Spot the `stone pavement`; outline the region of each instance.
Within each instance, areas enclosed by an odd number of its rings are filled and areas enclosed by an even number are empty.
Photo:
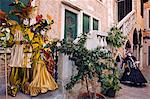
[[[17,93],[16,97],[8,96],[8,99],[63,99],[62,96],[63,98],[62,92],[62,88],[61,88],[57,90],[52,92],[50,91],[44,94],[41,94],[35,97],[32,97],[28,95],[26,95],[20,92]],[[0,94],[0,99],[6,99],[6,97],[1,95]]]
[[[121,85],[122,89],[119,91],[114,99],[150,99],[150,66],[145,66],[142,71],[143,75],[144,75],[148,82],[148,84],[144,87],[133,87],[125,85]],[[110,99],[112,98],[107,98]]]
[[[121,85],[122,89],[117,93],[115,98],[109,98],[109,97],[106,99],[150,99],[150,85],[148,85],[145,87],[140,88],[134,87],[130,87],[125,85]],[[9,96],[8,99],[63,99],[62,91],[60,90],[59,90],[55,92],[49,92],[45,94],[40,95],[36,97],[31,97],[27,95],[25,95],[21,93],[20,93],[16,95],[18,96],[14,97]],[[74,97],[65,98],[68,99],[77,99],[77,96],[72,96]],[[0,99],[2,99],[1,97]]]
[[[148,85],[144,87],[140,88],[142,87],[132,87],[124,85],[121,85],[122,89],[119,91],[114,99],[150,99],[150,85]],[[110,99],[112,98],[107,98]]]
[[[121,84],[122,89],[117,93],[115,98],[109,98],[109,97],[106,99],[150,99],[150,66],[148,67],[149,66],[145,67],[144,68],[142,71],[145,77],[148,81],[148,84],[144,87],[133,87],[125,85],[123,85]],[[51,92],[49,91],[48,93],[39,95],[36,97],[31,97],[27,95],[25,95],[19,92],[16,97],[14,97],[8,96],[8,99],[77,99],[77,94],[74,96],[73,94],[69,95],[71,97],[65,98],[63,98],[63,94],[64,95],[61,87],[60,89],[53,92]],[[5,99],[5,97],[4,96],[0,96],[0,99]],[[77,93],[79,92],[80,91],[76,92]]]
[[[150,66],[145,66],[144,68],[143,66],[142,72],[147,80],[149,81],[148,83],[150,84],[150,70]]]

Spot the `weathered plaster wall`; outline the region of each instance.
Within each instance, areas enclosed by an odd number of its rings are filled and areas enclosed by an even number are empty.
[[[150,18],[149,20],[149,12],[148,12],[150,9],[150,1],[144,4],[144,30],[143,37],[146,36],[150,36],[150,32],[149,23]],[[144,39],[143,42],[143,66],[147,66],[148,64],[148,58],[149,56],[150,57],[149,55],[148,57],[148,50],[148,46],[150,46],[150,40],[148,39]]]
[[[104,2],[103,3],[98,1],[99,0],[36,0],[37,12],[36,14],[42,14],[46,19],[47,14],[51,15],[54,21],[54,25],[53,23],[52,28],[48,33],[48,35],[52,37],[52,38],[56,38],[61,39],[62,37],[62,35],[64,35],[62,31],[64,31],[63,28],[64,25],[61,25],[65,23],[63,21],[64,15],[62,13],[64,5],[62,2],[64,1],[70,3],[70,4],[75,6],[81,9],[82,10],[78,11],[79,14],[81,18],[81,22],[78,24],[82,27],[82,14],[84,13],[94,18],[99,19],[100,24],[100,30],[104,32],[106,32],[108,31],[108,15],[107,8],[108,6],[106,1],[104,0],[103,0]],[[74,70],[72,68],[72,62],[69,61],[67,56],[61,55],[60,54],[59,68],[58,66],[59,75],[59,79],[61,84],[64,85],[69,79],[73,73]],[[67,6],[67,8],[72,9],[71,7],[70,7],[66,5],[65,4],[65,8]],[[113,15],[110,12],[110,16]],[[75,9],[73,7],[74,11]],[[81,31],[83,30],[79,30]]]
[[[108,19],[107,14],[108,14],[107,11],[107,7],[106,2],[104,2],[102,3],[97,0],[36,0],[36,4],[38,8],[36,9],[38,9],[37,13],[40,14],[42,14],[45,18],[47,14],[51,15],[54,20],[54,23],[52,27],[52,30],[48,33],[51,37],[56,38],[60,38],[61,32],[61,24],[65,24],[63,23],[62,22],[62,17],[64,16],[61,16],[61,12],[62,6],[60,5],[62,5],[61,1],[67,1],[80,8],[81,8],[82,13],[85,13],[89,15],[93,15],[91,16],[97,18],[100,20],[101,29],[99,30],[104,31],[106,32],[107,30],[108,22],[107,17]]]

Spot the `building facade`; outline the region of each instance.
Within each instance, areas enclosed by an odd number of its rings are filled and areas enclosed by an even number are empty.
[[[112,20],[111,12],[111,8],[109,8],[110,10],[109,12],[106,10],[110,5],[113,9],[113,5],[108,3],[109,0],[106,3],[106,0],[102,1],[103,0],[56,0],[35,0],[35,5],[38,5],[37,12],[35,13],[44,15],[46,17],[47,14],[50,14],[54,20],[54,26],[53,24],[52,29],[49,33],[50,37],[55,38],[62,40],[62,39],[73,40],[79,36],[80,36],[81,33],[90,32],[94,30],[96,30],[106,32],[108,31],[108,27],[110,26],[109,20]],[[63,55],[60,55],[59,68],[58,67],[59,75],[59,80],[63,86],[64,85],[69,81],[69,80],[71,76],[74,72],[74,70],[72,66],[72,62],[68,60],[68,57]],[[107,14],[110,13],[110,16]]]
[[[145,34],[143,35],[144,28],[143,9],[143,4],[144,0],[33,0],[31,4],[37,6],[35,13],[31,16],[35,16],[39,14],[42,14],[45,19],[47,15],[51,15],[54,21],[54,25],[53,23],[52,28],[49,32],[48,30],[48,35],[52,38],[56,38],[62,40],[62,39],[73,40],[85,32],[90,32],[94,30],[96,30],[100,32],[108,32],[112,26],[116,25],[117,27],[121,29],[124,35],[127,35],[128,39],[123,47],[119,49],[120,53],[124,57],[127,50],[130,50],[133,54],[140,62],[139,67],[142,68],[143,60],[143,46],[142,48],[143,42],[143,38],[142,38]],[[67,56],[61,55],[60,56],[60,60],[58,68],[60,82],[64,82],[69,80],[73,72],[72,66],[69,64],[73,64],[69,61]],[[128,43],[130,46],[126,47]],[[8,1],[10,0],[5,0]]]
[[[143,20],[144,20],[143,17],[143,2],[145,1],[141,0],[118,0],[116,6],[117,4],[117,15],[116,19],[118,20],[118,25],[117,23],[118,28],[120,28],[124,34],[125,36],[126,34],[128,39],[125,44],[120,50],[121,51],[123,56],[125,55],[126,51],[131,51],[136,58],[140,61],[140,64],[138,65],[140,69],[144,68],[142,66],[143,62],[142,60],[143,58],[141,57],[142,55],[143,48],[141,47],[143,43],[142,44],[143,40],[142,37],[144,28],[143,25],[144,25]]]
[[[130,50],[136,58],[140,61],[139,68],[142,69],[143,67],[143,52],[143,46],[142,48],[143,42],[143,35],[144,25],[143,20],[144,22],[143,11],[143,4],[144,0],[56,0],[35,0],[35,5],[38,5],[36,14],[40,14],[44,15],[45,18],[47,14],[50,14],[53,18],[55,23],[52,27],[52,29],[49,33],[49,34],[52,38],[65,39],[73,39],[73,40],[82,33],[85,32],[90,32],[94,30],[97,30],[101,32],[108,32],[111,27],[115,25],[117,25],[117,27],[121,29],[124,35],[127,35],[128,39],[126,44],[121,48],[119,50],[123,57],[124,57],[127,50]],[[61,61],[61,64],[63,64],[60,69],[61,77],[62,79],[63,73],[64,72],[65,72],[64,79],[68,79],[68,77],[72,74],[72,70],[70,69],[65,69],[70,67],[69,63],[66,63],[66,61],[70,61],[63,58],[64,60]],[[127,45],[130,45],[129,48],[127,48]]]
[[[106,31],[108,26],[108,21],[107,10],[104,9],[107,9],[106,1],[104,2],[103,2],[100,0],[35,0],[36,5],[38,5],[37,14],[41,14],[45,16],[48,14],[50,14],[54,20],[55,24],[53,25],[52,30],[50,34],[53,38],[54,37],[61,39],[67,38],[68,35],[68,40],[70,37],[74,39],[79,35],[84,32],[88,32],[94,30]]]
[[[144,42],[143,47],[144,48],[143,55],[143,66],[150,66],[150,0],[144,4],[144,27],[143,42]]]

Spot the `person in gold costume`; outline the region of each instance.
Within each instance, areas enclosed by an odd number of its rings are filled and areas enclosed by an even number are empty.
[[[47,61],[45,57],[44,51],[48,52],[51,55],[50,48],[46,46],[50,43],[46,34],[46,31],[50,29],[51,24],[53,24],[53,22],[50,16],[49,15],[47,16],[48,20],[42,18],[42,15],[37,15],[36,20],[36,21],[32,23],[31,20],[30,15],[34,7],[31,6],[31,0],[30,1],[27,5],[22,2],[18,0],[9,5],[14,7],[15,9],[10,12],[13,13],[20,18],[20,23],[15,26],[14,27],[16,31],[14,31],[15,40],[14,38],[15,43],[13,48],[10,66],[12,67],[9,80],[11,83],[10,91],[12,91],[12,86],[14,86],[18,91],[19,87],[24,93],[29,94],[32,96],[36,96],[41,93],[45,93],[49,90],[54,90],[58,88],[58,86],[53,77],[52,78],[52,73],[49,73],[47,69],[47,64],[46,66]],[[12,96],[16,96],[17,91],[14,92]],[[53,63],[51,66],[54,65]],[[49,52],[47,50],[48,48]]]
[[[46,51],[47,51],[48,48],[46,48],[42,47],[46,44],[45,43],[42,38],[42,35],[41,34],[38,34],[34,35],[32,42],[32,48],[33,52],[32,55],[32,59],[31,57],[33,64],[32,63],[33,73],[33,77],[32,75],[33,80],[32,81],[29,85],[29,91],[31,96],[35,96],[39,94],[40,93],[45,93],[49,90],[54,90],[58,88],[58,86],[51,74],[48,72],[45,61],[44,60],[44,54],[43,50]]]

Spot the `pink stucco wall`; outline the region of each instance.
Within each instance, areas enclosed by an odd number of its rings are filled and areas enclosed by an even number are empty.
[[[42,14],[46,19],[46,15],[48,14],[51,15],[54,21],[54,23],[52,27],[52,30],[49,31],[48,34],[49,35],[53,38],[60,38],[61,32],[61,24],[65,24],[63,23],[62,22],[62,18],[63,16],[61,14],[62,5],[61,7],[62,4],[63,6],[62,1],[68,1],[80,8],[82,12],[86,12],[91,15],[97,18],[101,21],[101,31],[106,31],[107,29],[107,15],[108,17],[107,12],[107,7],[105,2],[103,3],[97,1],[99,0],[36,0],[37,9],[37,11],[38,9],[37,14]]]

